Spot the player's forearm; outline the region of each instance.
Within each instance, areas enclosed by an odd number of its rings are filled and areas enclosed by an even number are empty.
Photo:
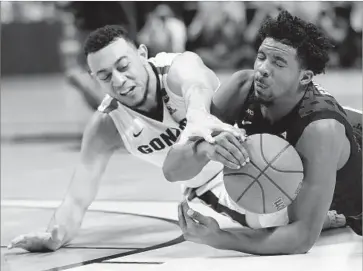
[[[198,146],[195,145],[201,142],[188,142],[184,144],[175,144],[170,150],[164,162],[163,168],[163,172],[166,179],[172,182],[179,181],[187,180],[191,179],[201,172],[204,167],[209,161],[207,157],[198,150]]]
[[[48,226],[47,231],[51,231],[54,226],[59,225],[59,236],[58,236],[61,241],[56,249],[66,244],[72,240],[77,234],[80,227],[82,223],[83,218],[86,212],[87,208],[76,203],[75,201],[66,199],[59,207],[55,212]]]
[[[233,250],[256,255],[272,255],[295,254],[300,254],[305,253],[313,246],[308,244],[305,231],[298,232],[299,227],[291,226],[291,224],[286,226],[272,228],[258,229],[257,230],[245,228],[238,231],[221,231],[218,239],[213,246],[218,249]]]
[[[192,114],[196,110],[201,110],[205,111],[209,113],[210,111],[211,101],[213,96],[214,90],[209,87],[209,86],[198,83],[200,84],[194,84],[187,87],[186,88],[183,92],[183,93],[187,107],[187,117]]]
[[[99,181],[103,171],[103,166],[101,169],[96,165],[93,166],[79,165],[75,172],[65,198],[62,203],[55,212],[48,227],[49,232],[55,224],[59,226],[59,238],[62,246],[72,240],[76,235],[81,225],[84,216],[89,206],[94,199],[97,193]]]

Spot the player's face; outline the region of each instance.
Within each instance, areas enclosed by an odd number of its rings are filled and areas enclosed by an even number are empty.
[[[297,90],[301,71],[297,57],[296,49],[279,42],[271,38],[266,38],[262,43],[258,51],[254,66],[254,83],[255,93],[257,100],[266,105],[273,104],[275,100],[285,95],[292,95],[293,91]]]
[[[140,46],[138,49],[123,39],[118,39],[102,49],[94,53],[89,54],[87,58],[88,64],[93,76],[95,76],[107,93],[118,100],[123,104],[131,108],[136,108],[142,105],[146,100],[148,77],[148,73],[146,69],[147,61],[147,51],[144,46]]]

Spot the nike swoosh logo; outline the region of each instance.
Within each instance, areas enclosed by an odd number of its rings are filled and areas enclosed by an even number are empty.
[[[133,135],[135,137],[137,137],[142,133],[143,129],[141,129],[139,133],[135,134],[134,132]]]

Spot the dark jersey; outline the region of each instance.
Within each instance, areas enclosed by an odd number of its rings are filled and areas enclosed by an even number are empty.
[[[348,216],[354,216],[362,213],[362,157],[360,144],[353,132],[353,128],[347,119],[347,115],[341,105],[336,101],[334,97],[325,91],[318,85],[311,83],[308,88],[304,96],[291,112],[273,125],[262,116],[260,105],[254,101],[254,94],[253,83],[246,101],[235,119],[239,127],[246,129],[248,135],[259,133],[268,133],[277,135],[284,138],[295,147],[305,128],[312,122],[321,119],[335,119],[345,126],[346,134],[351,146],[351,152],[348,160],[344,167],[337,171],[336,185],[332,204],[331,208]]]

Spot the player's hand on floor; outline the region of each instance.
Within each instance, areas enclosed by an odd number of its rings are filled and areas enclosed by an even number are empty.
[[[17,248],[21,248],[26,250],[30,252],[45,252],[54,251],[58,249],[61,245],[61,240],[59,237],[59,227],[55,225],[51,232],[36,232],[18,236],[12,240],[8,246],[8,249]]]
[[[178,213],[179,225],[183,233],[185,240],[203,244],[207,244],[212,246],[216,245],[221,230],[218,223],[215,219],[211,217],[205,216],[191,209],[185,200],[178,206]]]
[[[202,138],[206,141],[210,143],[214,143],[215,141],[214,136],[213,138],[213,133],[226,131],[232,134],[236,137],[243,142],[246,137],[244,131],[231,125],[224,123],[214,116],[205,111],[201,110],[192,109],[188,109],[187,118],[187,124],[183,132],[182,136],[188,139]]]
[[[214,143],[204,142],[199,144],[198,148],[202,154],[206,155],[210,160],[220,162],[225,166],[232,169],[238,169],[243,166],[250,161],[248,152],[247,151],[239,140],[232,134],[228,132],[222,132],[214,136]]]

